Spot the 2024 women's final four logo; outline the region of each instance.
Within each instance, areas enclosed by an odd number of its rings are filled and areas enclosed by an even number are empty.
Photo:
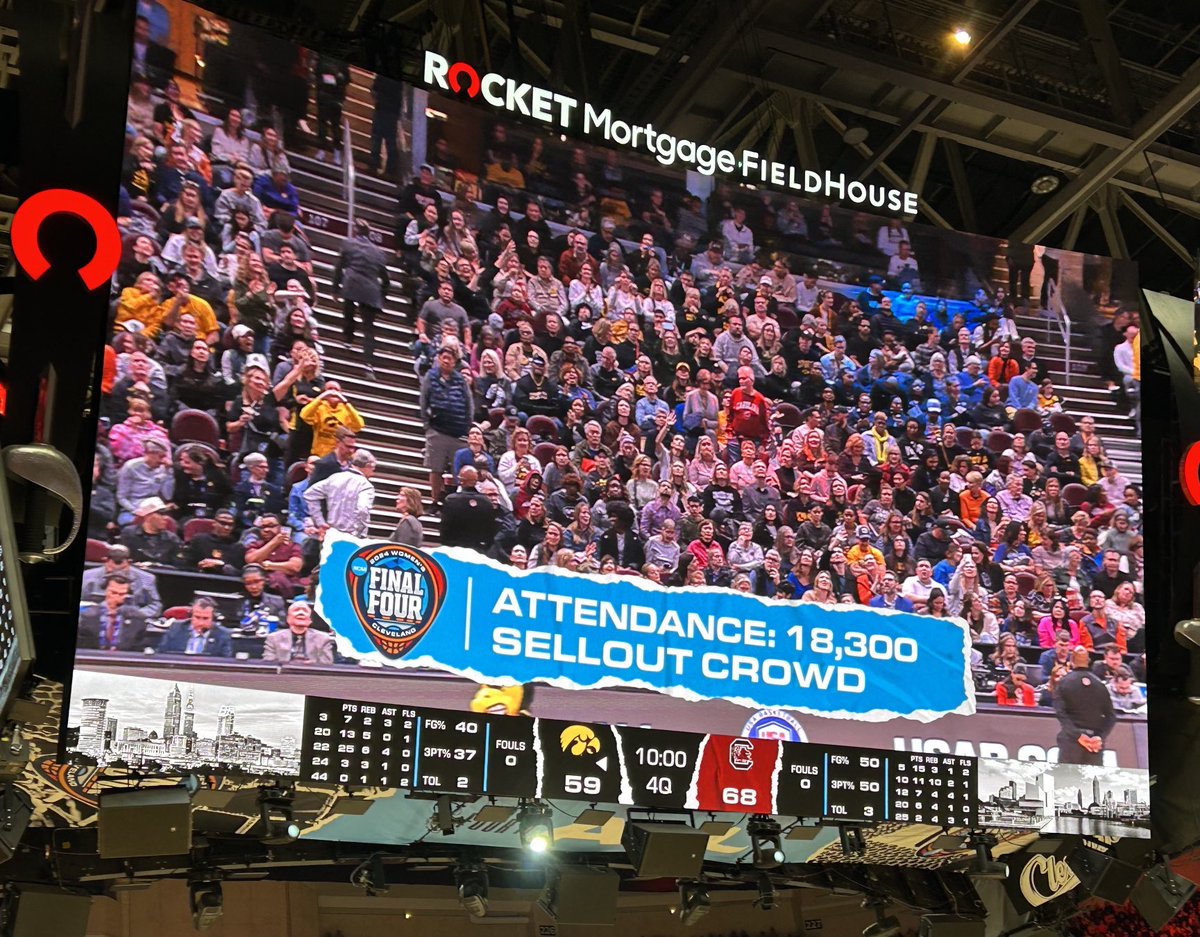
[[[446,576],[439,564],[427,554],[404,545],[388,544],[363,547],[354,553],[347,565],[347,585],[353,609],[365,632],[377,649],[390,659],[397,659],[405,655],[426,633],[438,614],[446,594]]]

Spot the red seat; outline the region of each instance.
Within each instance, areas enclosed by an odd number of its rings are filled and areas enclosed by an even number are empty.
[[[185,543],[191,541],[196,535],[211,533],[214,528],[215,524],[214,520],[210,518],[192,518],[185,522],[183,529],[183,539]]]
[[[215,419],[205,411],[189,409],[185,409],[176,414],[171,423],[170,438],[173,443],[201,442],[216,450],[220,447],[221,437],[218,425]]]
[[[1082,484],[1076,483],[1070,483],[1063,487],[1061,494],[1064,501],[1072,507],[1078,507],[1087,499],[1088,493],[1088,488]]]
[[[992,430],[985,439],[985,445],[988,450],[998,455],[1006,450],[1012,447],[1013,438],[1012,435],[1001,430]]]
[[[956,430],[956,439],[958,444],[961,448],[969,450],[971,441],[977,431],[969,427],[958,427]]]
[[[165,618],[180,620],[188,620],[191,616],[191,610],[190,606],[182,605],[184,606],[173,606],[166,609],[163,614]]]
[[[1036,578],[1033,573],[1021,571],[1017,573],[1016,576],[1018,586],[1018,590],[1022,595],[1026,595],[1032,591],[1036,584]]]
[[[1068,614],[1071,620],[1077,622],[1081,622],[1082,620],[1088,613],[1088,609],[1078,609],[1069,611]]]
[[[85,558],[85,562],[92,563],[103,562],[107,560],[108,556],[108,544],[101,540],[92,538],[88,538],[86,542]]]
[[[1063,413],[1052,413],[1049,418],[1050,425],[1055,432],[1064,432],[1071,436],[1076,432],[1076,423],[1070,415]]]
[[[803,421],[802,413],[796,405],[787,402],[783,402],[776,405],[774,411],[783,430],[788,433],[800,426]]]
[[[550,442],[558,439],[559,435],[558,426],[552,418],[542,415],[533,415],[526,421],[526,427],[536,442]]]
[[[559,446],[555,443],[547,442],[536,444],[532,452],[533,456],[537,459],[543,468],[550,464],[553,461],[555,453]]]
[[[860,484],[849,485],[847,489],[847,503],[850,505],[855,505],[859,504],[859,500],[861,495],[863,486]]]
[[[501,407],[495,407],[488,410],[488,423],[492,429],[499,427],[505,418],[505,409]]]
[[[1042,427],[1042,418],[1036,411],[1027,409],[1018,409],[1013,416],[1013,426],[1014,432],[1029,433]]]
[[[178,525],[175,519],[168,515],[164,515],[164,520],[165,528],[171,533],[177,533],[178,529]]]
[[[285,492],[290,490],[294,485],[304,479],[307,473],[307,464],[305,460],[301,460],[293,463],[288,467],[285,477]]]
[[[1012,457],[1002,455],[997,457],[995,464],[997,470],[1002,476],[1006,476],[1010,473],[1012,466]]]

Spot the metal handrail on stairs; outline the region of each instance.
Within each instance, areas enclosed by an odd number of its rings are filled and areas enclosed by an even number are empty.
[[[1053,318],[1057,321],[1064,346],[1064,372],[1068,384],[1071,378],[1072,330],[1071,321],[1063,302],[1056,279],[1048,279],[1047,284],[1047,310],[1053,314]]]
[[[355,198],[356,176],[349,121],[343,117],[342,124],[342,179],[343,195],[347,208],[347,235],[352,237],[355,219]]]

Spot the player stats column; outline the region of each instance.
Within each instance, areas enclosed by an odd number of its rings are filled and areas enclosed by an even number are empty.
[[[325,698],[307,697],[305,703],[305,714],[302,747],[302,776],[305,781],[334,783],[368,787],[411,787],[411,773],[414,761],[417,714],[413,709],[374,703],[353,702]]]

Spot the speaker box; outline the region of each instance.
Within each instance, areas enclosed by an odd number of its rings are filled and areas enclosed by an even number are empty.
[[[1100,852],[1087,846],[1078,846],[1066,860],[1081,882],[1083,888],[1096,897],[1118,904],[1125,902],[1141,874],[1140,868],[1119,861],[1112,855]]]
[[[26,830],[32,813],[31,801],[27,794],[13,785],[8,785],[0,795],[0,863],[8,861],[13,857]]]
[[[91,895],[49,887],[33,885],[20,885],[10,911],[11,937],[85,937],[91,905]]]
[[[1196,887],[1191,881],[1173,873],[1164,865],[1157,865],[1145,873],[1133,888],[1129,899],[1153,931],[1158,932],[1174,917],[1195,891]]]
[[[579,866],[565,866],[560,868],[538,902],[543,910],[560,925],[614,926],[616,921],[617,901],[620,878],[615,871]]]
[[[696,878],[702,870],[708,835],[686,825],[676,824],[627,822],[622,835],[622,844],[639,877],[659,878],[663,877]]]
[[[183,787],[172,786],[124,791],[106,791],[99,799],[98,838],[99,853],[105,859],[187,854],[191,848],[192,808],[189,792]]]
[[[952,914],[928,914],[921,917],[919,933],[920,937],[984,937],[985,933],[986,923],[983,919],[975,918],[967,918]]]

